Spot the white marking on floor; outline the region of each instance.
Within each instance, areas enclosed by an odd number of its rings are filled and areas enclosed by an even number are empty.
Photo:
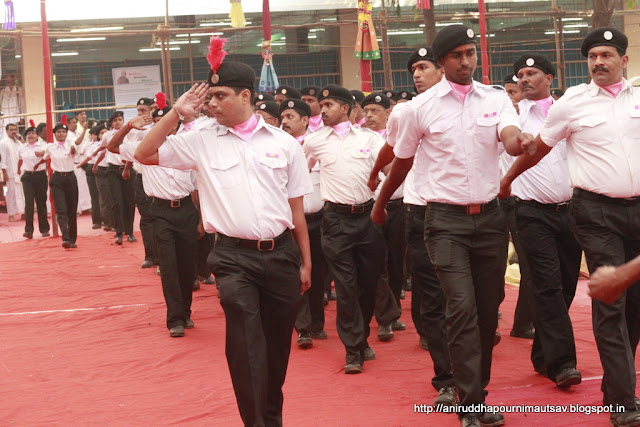
[[[0,316],[29,315],[36,314],[54,313],[71,312],[91,311],[95,311],[113,309],[117,309],[135,307],[150,307],[146,304],[133,304],[129,305],[121,305],[105,307],[85,308],[71,309],[51,310],[35,311],[27,312],[5,313],[0,313]]]

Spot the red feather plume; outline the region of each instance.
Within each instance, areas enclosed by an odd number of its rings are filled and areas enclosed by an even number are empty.
[[[210,39],[209,52],[207,56],[207,60],[209,63],[215,75],[218,70],[224,59],[227,54],[227,52],[223,50],[224,46],[227,41],[227,39],[216,36],[212,36]]]
[[[64,113],[61,117],[61,122],[63,125],[67,125],[67,115],[65,114]]]
[[[33,119],[30,119],[29,121],[30,127],[34,127],[35,129],[36,125]]]
[[[157,105],[157,108],[160,110],[164,109],[167,106],[166,101],[166,96],[163,92],[158,92],[155,96],[155,101]]]

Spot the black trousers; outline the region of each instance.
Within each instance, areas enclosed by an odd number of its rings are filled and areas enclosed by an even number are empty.
[[[102,219],[100,206],[99,199],[99,193],[96,180],[96,175],[94,174],[92,169],[93,165],[88,163],[81,167],[85,171],[87,183],[89,190],[91,202],[91,209],[92,223],[95,225],[102,225]]]
[[[310,242],[312,265],[311,287],[302,295],[301,302],[298,309],[296,320],[295,327],[298,332],[319,332],[323,330],[325,322],[323,297],[326,285],[329,278],[327,261],[322,250],[321,239],[321,224],[324,213],[322,210],[307,219],[307,225]]]
[[[125,180],[122,176],[124,166],[109,165],[107,175],[113,201],[113,215],[115,222],[115,228],[118,235],[126,234],[133,235],[133,224],[135,212],[135,191],[132,183],[135,179],[136,172],[132,169],[129,179]]]
[[[523,245],[523,239],[519,231],[516,219],[516,214],[515,197],[510,197],[499,202],[505,214],[508,228],[517,254],[520,273],[520,281],[518,298],[514,314],[513,330],[520,331],[530,330],[533,326],[535,315],[532,289],[534,286],[530,263]]]
[[[33,233],[34,229],[33,223],[34,217],[34,202],[37,207],[38,217],[38,224],[40,233],[46,233],[50,231],[50,226],[47,217],[47,209],[46,205],[48,180],[46,171],[31,172],[25,171],[21,178],[25,200],[25,233]]]
[[[51,177],[50,182],[51,192],[57,217],[58,224],[60,228],[61,236],[63,241],[69,241],[74,244],[77,239],[77,217],[78,191],[77,180],[74,172],[54,172]]]
[[[211,273],[207,260],[210,253],[213,248],[213,234],[205,233],[203,237],[199,238],[197,244],[197,249],[196,270],[198,275],[206,279]]]
[[[635,363],[635,354],[640,336],[640,283],[632,285],[618,300],[611,304],[592,300],[592,315],[593,329],[604,373],[601,386],[604,395],[602,403],[624,405],[627,410],[636,410],[634,400],[636,384]],[[640,255],[640,201],[630,202],[622,201],[575,189],[570,207],[570,212],[576,237],[584,250],[590,273],[599,267],[605,265],[618,266]]]
[[[107,167],[99,166],[96,175],[95,173],[96,183],[98,189],[100,209],[102,221],[105,227],[109,227],[115,230],[115,221],[113,216],[114,204],[108,177],[109,173]]]
[[[154,240],[154,228],[153,224],[154,218],[150,211],[151,207],[151,198],[145,193],[143,185],[142,174],[137,172],[134,177],[132,173],[133,186],[135,193],[135,204],[137,205],[140,216],[140,227],[145,253],[145,259],[155,263],[158,259],[156,244]]]
[[[555,381],[555,377],[563,368],[575,368],[577,363],[574,337],[571,320],[569,316],[569,309],[575,295],[580,269],[582,250],[571,230],[568,205],[557,207],[530,201],[518,201],[516,205],[516,218],[523,249],[529,262],[533,279],[533,290],[536,328],[531,357],[534,367],[545,367],[549,378]]]
[[[367,340],[370,333],[369,325],[374,311],[376,284],[382,272],[385,259],[385,248],[382,227],[376,225],[370,220],[370,209],[360,214],[341,213],[326,211],[322,223],[322,247],[335,283],[337,298],[337,331],[346,349],[346,364],[364,363],[364,351],[368,345]]]
[[[226,356],[241,418],[246,426],[281,426],[283,398],[282,389],[285,380],[291,345],[291,340],[300,294],[299,272],[300,260],[299,250],[290,233],[286,231],[289,235],[273,251],[261,252],[254,247],[244,247],[219,236],[209,257],[209,264],[219,286],[219,294],[226,320]]]
[[[411,308],[413,321],[419,335],[427,340],[429,351],[434,367],[434,376],[431,382],[433,387],[438,390],[446,386],[453,386],[453,377],[448,349],[447,336],[445,321],[445,298],[438,277],[428,255],[424,238],[425,206],[406,205],[406,237],[410,270],[412,278]]]
[[[180,207],[172,208],[163,204],[154,203],[150,205],[149,214],[153,216],[153,229],[154,239],[157,243],[157,250],[159,261],[163,293],[167,307],[167,328],[170,329],[176,326],[184,326],[186,319],[190,319],[193,285],[196,276],[194,260],[196,255],[197,241],[197,229],[199,218],[198,209],[188,198]]]
[[[506,221],[503,211],[497,206],[496,202],[492,202],[494,207],[475,215],[467,215],[457,206],[433,203],[428,203],[425,218],[425,239],[430,257],[440,281],[446,300],[446,318],[448,345],[454,380],[461,405],[466,405],[483,403],[490,377],[494,336],[497,326],[498,307],[504,296],[504,277],[508,245],[508,235]]]

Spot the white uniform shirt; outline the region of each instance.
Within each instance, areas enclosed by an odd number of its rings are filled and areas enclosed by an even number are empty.
[[[195,120],[190,130],[194,130],[211,129],[217,124],[217,120],[214,118],[206,116],[202,116]]]
[[[572,191],[569,185],[568,170],[566,154],[566,141],[562,140],[536,165],[523,173],[513,181],[511,194],[523,200],[533,200],[543,203],[560,203],[570,200],[572,196]],[[524,99],[518,103],[520,113],[519,117],[522,132],[538,135],[545,119],[544,113],[535,101]],[[509,170],[517,158],[505,152],[499,157],[503,176]]]
[[[0,168],[6,169],[8,175],[7,179],[14,179],[17,175],[18,151],[21,145],[19,141],[11,139],[5,136],[0,142]]]
[[[36,142],[32,145],[27,143],[21,145],[18,151],[19,158],[23,161],[21,169],[23,171],[27,171],[31,172],[38,171],[42,171],[46,170],[46,164],[44,163],[40,164],[34,171],[34,166],[41,160],[43,159],[43,156],[36,156],[36,151],[44,151],[45,147],[43,147]]]
[[[540,134],[544,143],[552,147],[565,138],[567,142],[567,156],[569,171],[569,182],[571,186],[615,198],[635,197],[640,195],[640,89],[632,87],[625,79],[623,88],[616,98],[592,82],[569,88],[563,97],[552,106]]]
[[[184,170],[196,170],[204,230],[210,233],[218,232],[228,236],[253,240],[274,238],[293,226],[289,199],[303,196],[312,192],[309,173],[301,146],[295,139],[280,129],[266,124],[261,116],[257,115],[258,124],[252,136],[246,141],[237,136],[233,129],[217,124],[211,129],[187,132],[168,137],[158,151],[159,165]]]
[[[307,136],[305,140],[304,148],[308,161],[309,168],[313,168],[316,163],[320,163],[320,184],[322,199],[330,202],[349,205],[362,204],[373,198],[374,194],[367,186],[369,175],[375,163],[379,151],[385,142],[380,135],[375,132],[365,129],[358,129],[350,124],[348,132],[343,139],[330,126],[326,126]]]
[[[111,164],[119,166],[125,166],[121,159],[119,154],[115,153],[105,150],[106,154],[105,158],[108,164]],[[114,128],[105,133],[102,138],[102,146],[106,146],[111,138],[119,131]],[[102,161],[99,165],[102,166]]]
[[[51,169],[57,172],[73,172],[75,167],[74,160],[77,155],[77,150],[75,154],[71,154],[71,143],[65,142],[63,146],[57,142],[46,144],[44,159],[51,159]]]
[[[392,115],[402,114],[402,124],[395,135],[388,137],[395,141],[394,154],[402,159],[414,156],[415,186],[420,197],[426,201],[464,205],[486,203],[495,198],[499,191],[500,170],[498,162],[500,146],[499,134],[507,126],[519,126],[518,116],[506,92],[474,81],[463,103],[444,77],[438,84],[404,104],[408,107],[393,111]]]

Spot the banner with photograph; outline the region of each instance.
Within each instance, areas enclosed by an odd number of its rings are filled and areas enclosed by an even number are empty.
[[[112,69],[112,75],[114,87],[114,97],[116,105],[123,105],[136,104],[139,99],[144,97],[149,98],[153,98],[157,92],[161,92],[161,88],[160,65],[146,66],[115,68]],[[136,109],[123,109],[125,122],[134,117],[137,113]]]

